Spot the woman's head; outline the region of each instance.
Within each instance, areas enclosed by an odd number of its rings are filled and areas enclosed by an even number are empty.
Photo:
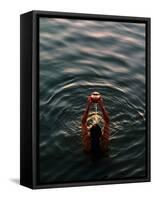
[[[100,139],[102,132],[100,126],[98,124],[94,124],[90,129],[91,144],[91,149],[92,151],[95,156],[99,156],[101,151],[100,144]]]
[[[90,129],[90,135],[93,139],[100,138],[100,137],[102,133],[100,126],[98,124],[94,124]]]

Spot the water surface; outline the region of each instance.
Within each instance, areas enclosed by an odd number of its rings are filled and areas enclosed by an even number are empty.
[[[145,109],[145,24],[99,21],[78,20],[72,19],[40,18],[40,131],[39,138],[40,142],[39,146],[40,150],[40,182],[45,183],[102,180],[109,180],[145,177]],[[85,108],[88,95],[94,91],[98,91],[103,95],[106,107],[110,117],[110,149],[108,157],[103,157],[96,161],[84,153],[81,138],[81,118]]]

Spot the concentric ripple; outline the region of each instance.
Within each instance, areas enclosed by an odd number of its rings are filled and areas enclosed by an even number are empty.
[[[97,180],[108,180],[137,177],[145,177],[145,24],[128,23],[76,20],[41,18],[40,21],[40,131],[39,135],[40,141],[40,179],[42,183]],[[94,91],[97,91],[103,95],[104,101],[110,117],[110,149],[108,157],[103,157],[99,160],[95,161],[88,155],[83,152],[83,148],[81,140],[81,118],[85,109],[88,95]],[[90,120],[95,110],[91,109],[89,120]],[[101,112],[98,109],[98,115],[101,116]]]

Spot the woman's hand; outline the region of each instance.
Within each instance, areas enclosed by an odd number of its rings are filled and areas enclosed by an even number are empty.
[[[94,103],[98,103],[99,102],[101,97],[99,93],[94,94],[93,92],[90,97],[91,97],[91,101]]]
[[[91,105],[93,102],[91,96],[88,96],[87,102],[88,100],[88,105]]]
[[[101,96],[98,102],[98,104],[104,106],[104,101],[102,97]]]
[[[92,94],[89,96],[88,97],[88,105],[91,105],[93,103],[98,103],[100,105],[104,105],[104,102],[102,97],[99,93],[97,94]]]

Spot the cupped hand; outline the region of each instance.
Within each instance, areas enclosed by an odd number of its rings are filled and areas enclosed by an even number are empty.
[[[104,105],[104,101],[102,97],[100,97],[98,101],[98,104]]]
[[[89,95],[87,100],[89,105],[93,103],[91,96],[90,97]]]
[[[101,97],[102,96],[98,93],[99,94],[93,94],[91,95],[91,99],[93,103],[98,103],[100,101]]]

